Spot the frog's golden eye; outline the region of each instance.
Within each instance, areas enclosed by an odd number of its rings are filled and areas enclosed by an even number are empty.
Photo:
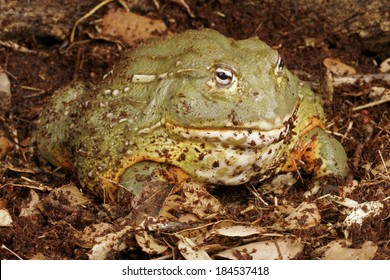
[[[215,71],[215,80],[217,84],[223,87],[228,87],[233,83],[235,79],[235,75],[233,71],[225,68],[218,67]]]
[[[277,75],[281,75],[282,72],[284,68],[284,60],[279,56],[276,64],[275,73]]]

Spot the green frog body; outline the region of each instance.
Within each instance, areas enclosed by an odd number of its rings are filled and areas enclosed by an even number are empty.
[[[348,171],[346,155],[341,144],[324,131],[324,112],[318,100],[309,87],[286,69],[278,52],[256,38],[235,41],[213,30],[192,30],[147,42],[124,53],[122,58],[100,84],[92,86],[74,82],[55,93],[41,114],[35,136],[40,155],[53,164],[74,170],[82,185],[99,194],[115,198],[119,188],[123,187],[134,191],[133,185],[138,173],[147,174],[150,168],[168,169],[174,167],[199,181],[222,185],[240,185],[250,181],[260,181],[279,173],[300,170],[307,173],[313,173],[316,180],[328,175],[345,177]]]

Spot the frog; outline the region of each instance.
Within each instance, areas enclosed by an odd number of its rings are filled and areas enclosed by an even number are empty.
[[[121,58],[97,85],[75,81],[55,92],[41,113],[35,134],[38,152],[41,158],[56,166],[71,170],[76,174],[81,186],[100,196],[114,200],[124,191],[139,193],[150,178],[162,181],[163,177],[155,174],[178,172],[202,183],[220,186],[239,186],[251,182],[261,182],[276,175],[290,172],[311,173],[316,183],[330,176],[344,179],[348,173],[347,157],[343,146],[326,131],[324,110],[318,98],[308,85],[287,69],[278,52],[256,37],[239,40],[227,37],[212,29],[189,30],[161,38],[152,39],[123,52]]]

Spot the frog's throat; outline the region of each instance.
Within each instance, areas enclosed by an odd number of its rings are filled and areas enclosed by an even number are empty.
[[[185,127],[166,122],[165,121],[164,126],[168,132],[186,140],[200,142],[217,143],[223,146],[226,145],[244,148],[255,148],[267,146],[282,140],[288,135],[290,128],[289,122],[285,122],[283,126],[267,131],[262,131],[257,129],[235,128],[221,128],[217,129],[213,128],[205,128]]]

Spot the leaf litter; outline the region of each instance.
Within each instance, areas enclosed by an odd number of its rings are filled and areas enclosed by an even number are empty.
[[[128,207],[134,203],[125,198],[116,205],[106,205],[87,193],[83,194],[76,185],[57,183],[65,181],[61,171],[47,169],[37,172],[36,168],[10,159],[10,154],[20,152],[15,150],[10,136],[5,129],[3,135],[12,145],[5,149],[0,171],[10,177],[2,187],[6,202],[0,209],[2,241],[14,251],[21,251],[24,258],[79,258],[100,259],[124,258],[140,248],[144,254],[138,253],[138,258],[213,259],[291,259],[300,258],[337,259],[361,259],[386,258],[386,240],[381,232],[388,231],[389,207],[389,145],[376,145],[383,158],[376,164],[356,155],[354,160],[368,167],[353,171],[361,180],[353,180],[339,188],[339,196],[325,196],[312,200],[303,198],[303,190],[298,188],[303,178],[289,174],[245,189],[227,190],[203,185],[191,180],[183,180],[171,189],[166,190],[158,202],[140,200],[134,210]],[[172,25],[166,25],[161,21],[127,11],[114,9],[108,11],[101,22],[96,22],[96,30],[84,33],[90,36],[94,31],[99,38],[116,43],[118,37],[130,46],[151,37],[160,36],[173,29]],[[16,230],[26,226],[25,219],[33,219],[36,226],[44,216],[49,222],[50,227],[38,230],[36,234],[52,238],[51,232],[59,226],[63,233],[71,236],[68,251],[73,253],[67,256],[55,252],[25,252],[14,243],[23,240],[21,236],[11,234],[5,228]],[[374,80],[358,84],[367,77],[345,62],[331,56],[323,62],[332,74],[330,81],[332,93],[354,94]],[[350,116],[338,116],[331,112],[329,116],[333,132],[344,131],[344,145],[362,138],[352,134],[355,126],[364,121],[360,113]],[[385,78],[377,85],[370,86],[368,98],[378,98],[385,101],[372,106],[382,106],[386,102],[387,83]],[[389,135],[388,118],[382,123],[374,122],[372,112],[365,117],[379,132],[372,139],[380,142],[379,136]],[[352,121],[351,130],[346,132],[340,123],[340,117]],[[9,211],[16,201],[20,201],[18,208],[19,218]],[[191,10],[187,4],[185,8],[194,20],[199,13]],[[152,204],[153,211],[146,211],[141,206],[146,203]],[[53,184],[58,188],[35,187]],[[380,69],[384,72],[388,63],[383,63]],[[22,180],[23,176],[31,177],[30,181]],[[359,231],[369,234],[362,237]],[[6,119],[1,120],[9,127]],[[316,45],[308,44],[312,49]]]

